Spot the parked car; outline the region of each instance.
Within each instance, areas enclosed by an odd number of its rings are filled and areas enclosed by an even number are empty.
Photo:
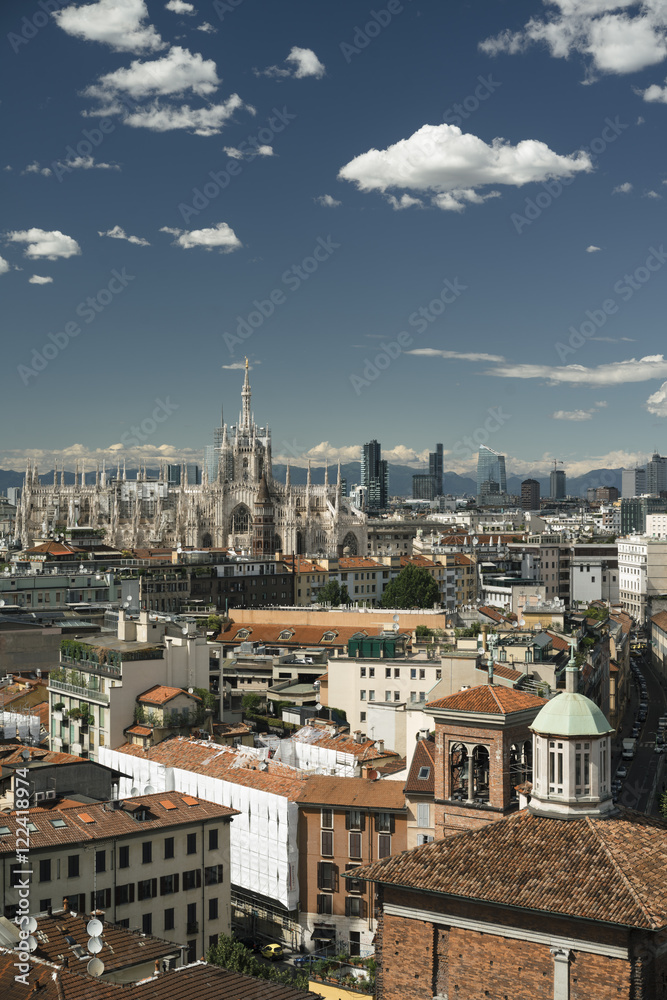
[[[318,960],[313,954],[307,954],[305,955],[300,955],[294,958],[293,963],[294,967],[300,967],[309,966]]]
[[[667,752],[667,748],[664,743],[658,744],[657,742],[654,748],[654,753],[661,754]]]
[[[262,948],[260,954],[265,958],[271,961],[279,960],[283,958],[283,950],[281,945],[277,943],[269,943]]]
[[[616,772],[616,779],[625,779],[627,776],[627,767],[624,765],[620,765]]]

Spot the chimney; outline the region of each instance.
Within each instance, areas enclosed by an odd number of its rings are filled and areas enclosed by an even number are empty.
[[[493,685],[494,681],[494,669],[493,658],[491,657],[488,664],[488,681],[489,685]]]
[[[384,740],[378,740],[377,739],[376,744],[377,749],[380,754],[384,753]]]
[[[66,896],[63,900],[63,912],[68,914],[69,910],[69,901],[67,897]]]

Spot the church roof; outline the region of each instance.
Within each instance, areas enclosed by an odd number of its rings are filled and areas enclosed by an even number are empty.
[[[544,699],[529,693],[495,685],[486,684],[459,691],[438,700],[430,702],[425,706],[427,711],[431,709],[504,715],[532,708],[542,708],[547,703]]]
[[[664,890],[667,875],[667,823],[634,811],[621,809],[610,818],[585,817],[567,820],[535,816],[527,809],[475,831],[465,832],[390,857],[354,870],[353,877],[447,896],[460,897],[526,909],[656,930],[667,926],[667,895]]]
[[[531,725],[532,730],[544,735],[577,736],[596,736],[611,733],[613,729],[598,706],[590,699],[580,694],[563,691],[550,700],[540,711]]]

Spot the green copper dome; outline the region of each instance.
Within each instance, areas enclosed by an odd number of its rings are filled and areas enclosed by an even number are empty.
[[[552,698],[539,712],[530,728],[541,735],[571,737],[599,736],[608,734],[613,731],[609,723],[602,712],[592,700],[580,694],[565,691]]]

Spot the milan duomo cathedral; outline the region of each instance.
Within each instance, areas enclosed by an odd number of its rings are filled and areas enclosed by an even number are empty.
[[[324,485],[312,485],[309,465],[306,486],[292,485],[288,462],[285,484],[273,480],[270,428],[256,426],[252,412],[247,360],[238,425],[223,424],[214,431],[213,461],[214,475],[209,477],[208,464],[204,464],[202,482],[189,484],[187,466],[179,468],[179,484],[174,483],[163,465],[156,480],[139,471],[136,479],[126,479],[124,466],[113,475],[98,466],[94,482],[85,483],[85,472],[77,467],[73,485],[66,485],[64,471],[55,470],[52,484],[40,483],[36,465],[27,469],[16,521],[16,534],[24,549],[61,533],[67,528],[86,526],[104,533],[103,542],[117,549],[172,547],[229,548],[258,557],[273,558],[276,552],[328,556],[365,554],[367,545],[366,516],[342,496],[340,464],[336,484],[330,484],[326,469]]]

